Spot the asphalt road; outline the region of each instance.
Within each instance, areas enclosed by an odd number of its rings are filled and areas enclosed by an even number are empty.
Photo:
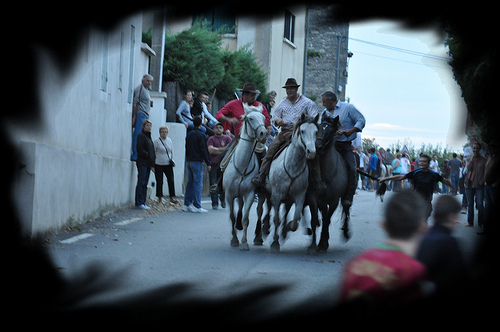
[[[330,228],[330,247],[326,254],[309,254],[306,249],[310,243],[310,236],[306,235],[302,223],[296,232],[290,233],[285,242],[281,241],[281,253],[270,253],[272,234],[265,239],[263,247],[252,245],[256,216],[253,206],[249,230],[250,251],[241,251],[230,246],[231,235],[229,218],[227,209],[212,210],[209,200],[205,198],[203,205],[209,212],[201,214],[180,211],[160,212],[125,209],[48,237],[45,244],[53,259],[54,264],[65,277],[72,279],[79,278],[95,268],[116,286],[86,301],[114,301],[122,296],[127,296],[160,286],[187,282],[192,284],[191,291],[206,297],[230,295],[252,287],[281,284],[289,285],[288,289],[272,299],[273,304],[266,309],[270,312],[282,310],[311,298],[321,297],[323,305],[333,304],[338,298],[338,288],[343,268],[350,259],[364,250],[383,242],[384,234],[379,226],[384,204],[371,193],[358,190],[352,209],[351,225],[352,237],[347,243],[342,239],[340,210],[334,214]],[[473,251],[475,241],[480,237],[476,234],[479,228],[466,228],[466,215],[461,215],[461,222],[455,234],[459,239],[467,256]],[[386,199],[393,193],[388,192]]]

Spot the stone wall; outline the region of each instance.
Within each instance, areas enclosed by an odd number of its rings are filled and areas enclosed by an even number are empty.
[[[334,6],[312,5],[308,8],[308,29],[307,44],[308,54],[306,68],[306,81],[304,94],[315,102],[322,109],[321,94],[328,90],[335,92],[340,100],[345,101],[345,88],[347,80],[348,38],[349,23],[345,22],[336,21],[332,14],[334,10]]]

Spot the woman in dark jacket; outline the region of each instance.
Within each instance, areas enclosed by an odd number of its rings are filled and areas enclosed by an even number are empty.
[[[155,155],[154,147],[151,136],[152,121],[145,119],[142,125],[142,131],[137,138],[137,147],[138,157],[136,163],[138,171],[138,177],[136,189],[135,200],[136,208],[143,209],[151,209],[146,205],[147,191],[147,184],[149,179],[150,169],[154,171]]]

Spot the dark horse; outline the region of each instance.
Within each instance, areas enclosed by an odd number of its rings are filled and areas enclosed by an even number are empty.
[[[329,246],[328,242],[329,238],[329,227],[331,218],[347,188],[348,169],[344,160],[335,147],[335,141],[334,136],[340,125],[338,118],[323,117],[320,132],[316,144],[320,159],[321,177],[327,188],[324,192],[318,193],[309,186],[306,203],[310,208],[311,214],[312,242],[308,250],[316,250],[320,252],[326,252]],[[350,238],[349,228],[350,210],[350,206],[343,206],[343,210],[342,214],[343,222],[342,230],[346,241]],[[322,230],[319,244],[316,247],[316,229],[319,225],[318,207],[322,215]]]

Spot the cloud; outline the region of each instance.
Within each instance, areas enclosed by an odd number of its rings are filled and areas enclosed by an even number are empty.
[[[436,130],[425,128],[420,128],[408,127],[394,124],[386,123],[375,123],[371,124],[367,124],[364,129],[364,131],[381,133],[388,134],[382,131],[399,132],[405,132],[408,136],[412,133],[421,133],[436,134],[440,134],[446,137],[447,131],[445,130]]]

